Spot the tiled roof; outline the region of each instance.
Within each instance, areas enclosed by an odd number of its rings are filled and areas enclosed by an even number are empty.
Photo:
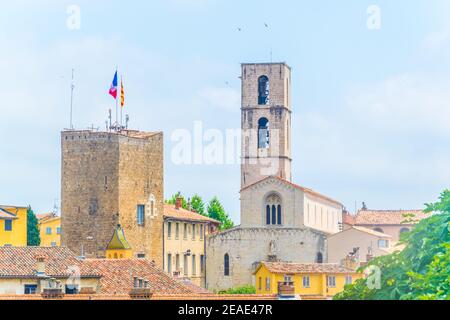
[[[328,236],[328,238],[330,238],[336,235],[338,235],[349,230],[353,230],[352,229],[379,237],[384,238],[393,238],[389,235],[384,233],[378,232],[374,230],[367,228],[359,226],[352,226],[352,227],[342,231],[338,233],[333,234]]]
[[[17,216],[14,214],[0,207],[0,220],[13,220],[17,219]]]
[[[229,295],[207,294],[195,294],[189,293],[187,294],[154,294],[151,298],[151,300],[204,300],[220,300],[225,301],[229,300],[233,301],[240,300],[254,300],[258,301],[263,300],[278,300],[278,295],[255,295],[251,294],[241,295]],[[117,301],[124,300],[131,300],[130,294],[119,294],[115,295],[111,294],[95,294],[91,295],[83,294],[77,294],[75,295],[64,295],[61,300],[94,300],[105,301],[113,300]],[[25,295],[21,295],[0,295],[0,301],[9,300],[19,300],[23,301],[32,300],[46,300],[41,294]]]
[[[418,222],[423,219],[430,217],[430,214],[426,214],[421,210],[360,210],[354,219],[354,225],[391,225],[410,224],[414,224]],[[407,215],[415,215],[412,217]]]
[[[194,291],[168,275],[162,270],[157,267],[151,262],[145,259],[88,259],[83,262],[101,275],[100,284],[100,294],[128,294],[132,289],[134,284],[133,277],[135,277],[148,281],[151,291],[156,294],[186,294],[195,293]]]
[[[303,274],[322,273],[331,274],[346,273],[354,273],[355,271],[344,267],[338,264],[334,264],[326,263],[322,264],[316,263],[301,263],[279,262],[261,262],[261,265],[264,265],[270,272],[280,274]]]
[[[303,191],[303,192],[322,199],[336,204],[341,206],[343,205],[339,202],[335,200],[317,192],[313,190],[296,184],[277,176],[269,176],[243,188],[243,189],[240,190],[243,191],[253,186],[258,184],[263,181],[271,179],[275,179],[287,184],[297,189],[299,189]]]
[[[48,222],[55,220],[61,219],[61,217],[56,214],[52,212],[50,213],[40,214],[36,214],[36,218],[38,219],[39,223]]]
[[[82,260],[78,259],[72,251],[64,247],[54,247],[50,248],[40,247],[0,247],[0,278],[32,278],[36,277],[37,261],[37,257],[41,257],[45,259],[45,272],[47,276],[58,278],[64,278],[69,277],[72,273],[73,267],[79,268],[82,277],[91,277],[96,278],[100,275],[94,272],[89,266],[84,265]]]
[[[211,222],[216,224],[220,224],[220,222],[216,220],[202,215],[182,208],[178,209],[176,209],[175,205],[168,204],[164,204],[164,217],[167,218],[171,218],[177,220],[197,221],[200,222]]]
[[[211,294],[211,292],[206,289],[196,285],[197,284],[191,283],[193,282],[188,279],[183,278],[179,279],[176,279],[180,282],[185,286],[191,290],[193,292],[199,294]]]

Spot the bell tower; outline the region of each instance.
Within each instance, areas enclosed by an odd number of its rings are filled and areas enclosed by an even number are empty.
[[[291,182],[291,111],[291,69],[286,63],[268,63],[248,64],[242,64],[242,85],[241,126],[242,130],[241,169],[241,189],[269,176],[277,176]]]

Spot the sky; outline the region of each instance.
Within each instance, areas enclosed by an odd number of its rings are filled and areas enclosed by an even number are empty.
[[[163,131],[165,139],[165,197],[179,191],[186,195],[199,194],[207,201],[216,195],[235,222],[239,223],[240,168],[238,164],[178,164],[173,161],[174,133],[181,129],[193,132],[195,124],[200,121],[204,130],[240,129],[240,63],[284,61],[292,67],[293,119],[292,123],[293,179],[296,183],[313,189],[340,201],[352,212],[364,201],[370,209],[414,209],[436,200],[442,190],[450,186],[450,5],[448,0],[418,0],[402,1],[380,0],[257,1],[219,0],[88,1],[84,0],[18,0],[3,4],[0,13],[0,179],[0,204],[31,205],[35,212],[49,212],[60,199],[60,130],[69,127],[71,69],[75,68],[75,82],[73,118],[75,129],[85,129],[92,126],[104,129],[108,111],[115,105],[108,92],[116,65],[123,76],[126,93],[125,113],[130,114],[130,128],[148,131]],[[376,29],[370,22],[375,18],[380,23]],[[379,15],[370,10],[374,5]]]

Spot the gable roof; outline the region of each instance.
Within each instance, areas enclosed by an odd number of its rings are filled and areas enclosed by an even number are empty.
[[[261,267],[264,266],[268,269],[269,272],[279,274],[303,274],[324,273],[328,274],[355,273],[355,271],[340,265],[341,264],[323,263],[325,264],[315,263],[304,263],[282,262],[261,262],[258,268],[254,273],[256,274]]]
[[[295,188],[303,191],[303,192],[331,202],[341,206],[344,206],[340,202],[324,195],[317,192],[313,190],[296,184],[277,176],[269,176],[267,177],[262,179],[241,189],[241,192],[254,186],[264,181],[266,181],[272,179],[280,181]]]
[[[96,278],[100,276],[90,268],[83,264],[83,261],[78,258],[71,250],[65,247],[0,247],[0,278],[37,278],[37,257],[44,258],[46,276],[57,278],[66,278],[72,275],[71,268],[76,267],[80,269],[81,277],[90,278]]]
[[[337,233],[329,235],[328,238],[330,238],[336,235],[339,235],[350,230],[355,230],[372,235],[377,237],[386,238],[391,238],[393,237],[389,235],[384,233],[378,232],[374,230],[367,228],[359,226],[352,226],[352,227]]]
[[[125,236],[123,229],[121,225],[117,225],[115,229],[112,237],[107,246],[107,250],[127,250],[132,248],[126,239]]]
[[[14,215],[16,214],[10,212],[5,209],[0,207],[0,220],[13,220],[18,219],[17,215]]]
[[[209,222],[220,225],[220,221],[210,218],[194,212],[187,210],[183,208],[176,209],[175,205],[168,204],[164,204],[164,218],[170,218],[175,220],[192,221],[205,222]]]
[[[409,225],[418,223],[421,220],[430,217],[430,214],[426,214],[421,210],[360,210],[356,216],[354,216],[354,225],[400,225],[404,224]]]
[[[134,286],[134,282],[133,277],[135,277],[148,281],[149,287],[154,294],[189,294],[196,293],[193,289],[185,285],[166,274],[164,271],[155,266],[155,264],[146,259],[88,259],[83,262],[101,275],[100,282],[100,294],[128,294]]]
[[[36,218],[38,219],[39,224],[40,224],[57,220],[61,219],[62,218],[55,213],[53,212],[50,213],[38,214],[36,214]]]

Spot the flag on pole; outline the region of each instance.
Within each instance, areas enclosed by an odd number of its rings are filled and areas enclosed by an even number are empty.
[[[123,81],[121,78],[121,107],[124,107],[125,101],[125,95],[123,83]]]
[[[117,75],[117,70],[116,70],[113,81],[110,88],[109,93],[114,99],[117,99],[118,82]]]

